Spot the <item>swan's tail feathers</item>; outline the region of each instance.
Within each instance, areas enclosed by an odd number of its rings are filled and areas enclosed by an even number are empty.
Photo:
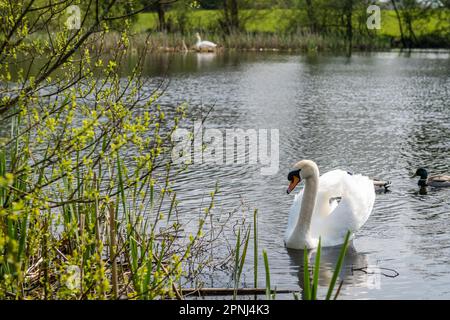
[[[351,230],[357,230],[366,222],[372,211],[375,199],[375,194],[373,184],[374,183],[369,177],[358,174],[351,175],[347,175],[345,179],[343,179],[343,191],[344,189],[343,199],[346,198],[350,209],[353,222],[347,224],[352,226]]]

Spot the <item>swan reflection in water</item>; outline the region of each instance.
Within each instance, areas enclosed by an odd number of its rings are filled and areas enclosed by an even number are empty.
[[[201,53],[197,53],[196,55],[197,63],[197,68],[201,68],[206,67],[213,64],[217,55],[215,52],[205,52]]]
[[[379,287],[380,273],[376,271],[376,267],[370,266],[366,253],[358,253],[351,241],[348,247],[336,285],[333,294],[334,295],[341,281],[343,281],[343,285],[340,294],[347,288],[354,287],[372,289]],[[325,247],[321,248],[319,279],[319,299],[321,299],[321,294],[325,294],[331,281],[338,258],[341,250],[341,246]],[[295,267],[295,274],[298,278],[300,287],[303,292],[304,286],[304,279],[303,275],[304,267],[304,250],[297,250],[287,248],[287,252],[290,258],[290,264]],[[317,250],[308,250],[308,260],[311,277],[312,271],[315,261]]]

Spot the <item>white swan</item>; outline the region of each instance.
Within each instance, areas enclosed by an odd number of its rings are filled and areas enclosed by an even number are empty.
[[[217,44],[214,43],[209,41],[202,41],[202,40],[199,33],[196,33],[197,41],[195,46],[197,51],[213,51],[216,49],[217,45]]]
[[[366,222],[372,211],[375,199],[375,191],[373,182],[370,178],[360,175],[353,175],[343,170],[334,170],[326,173],[319,178],[319,169],[313,161],[305,160],[299,162],[294,166],[295,170],[291,171],[288,176],[290,183],[287,193],[291,192],[300,181],[305,180],[305,187],[296,195],[292,206],[290,210],[288,224],[285,236],[285,246],[293,249],[316,248],[320,237],[322,246],[335,246],[343,243],[346,234],[349,230],[353,234]]]

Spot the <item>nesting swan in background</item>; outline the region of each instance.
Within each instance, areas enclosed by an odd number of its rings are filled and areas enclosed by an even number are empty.
[[[199,33],[196,33],[197,42],[196,43],[195,47],[197,51],[204,52],[208,52],[215,51],[217,47],[217,44],[214,43],[209,41],[202,41],[202,40]]]
[[[343,243],[346,234],[349,230],[352,234],[362,227],[372,212],[375,199],[375,192],[374,183],[370,178],[360,175],[354,175],[342,170],[334,170],[326,173],[319,177],[319,168],[312,160],[302,160],[295,165],[294,170],[289,173],[288,178],[290,182],[287,193],[291,192],[301,180],[305,181],[305,187],[296,195],[292,206],[290,210],[288,224],[285,236],[285,243],[288,248],[296,249],[313,248],[317,247],[320,236],[322,246],[335,246]]]

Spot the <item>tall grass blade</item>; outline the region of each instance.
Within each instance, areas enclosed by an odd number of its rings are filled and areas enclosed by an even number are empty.
[[[342,246],[335,269],[333,275],[332,279],[329,286],[326,298],[326,300],[330,300],[335,285],[340,272],[342,267],[343,262],[348,246],[350,235],[350,231],[348,231],[346,235],[345,240]]]
[[[17,257],[19,262],[22,263],[23,259],[22,258],[25,250],[27,235],[28,217],[29,213],[27,211],[24,215],[24,216],[22,219],[20,235],[20,239],[19,246],[18,255]]]
[[[270,301],[271,294],[271,290],[270,275],[270,271],[268,259],[267,254],[268,253],[264,250],[262,251],[263,255],[264,262],[266,277],[266,296]]]
[[[242,255],[238,256],[239,262],[238,268],[235,281],[235,285],[234,298],[238,297],[237,296],[237,289],[239,285],[240,281],[240,279],[243,269],[245,263],[248,246],[250,238],[250,230],[249,228],[245,236],[244,245],[242,252]]]
[[[317,300],[317,294],[318,282],[320,266],[321,252],[321,238],[319,238],[319,242],[317,250],[315,259],[315,263],[313,275],[313,282],[311,294],[311,299],[313,300]]]
[[[304,279],[303,298],[305,300],[311,300],[310,283],[309,265],[308,256],[308,251],[305,245],[304,252],[304,266],[303,275]]]
[[[248,246],[250,238],[250,230],[249,228],[245,237],[244,247],[240,259],[240,263],[238,273],[238,280],[239,282],[242,273],[246,257],[247,251]]]
[[[258,288],[258,242],[257,219],[257,209],[254,210],[253,221],[253,236],[254,244],[253,242],[254,248],[254,288]]]
[[[116,241],[116,237],[115,216],[114,207],[111,203],[109,206],[109,213],[110,235],[110,260],[112,267],[112,283],[113,299],[117,299],[118,295],[118,278],[117,273],[116,250],[117,245]]]
[[[240,228],[238,231],[235,249],[235,256],[234,275],[234,292],[233,299],[236,299],[237,295],[238,281],[238,269],[239,265],[240,245],[240,230],[241,232]]]

